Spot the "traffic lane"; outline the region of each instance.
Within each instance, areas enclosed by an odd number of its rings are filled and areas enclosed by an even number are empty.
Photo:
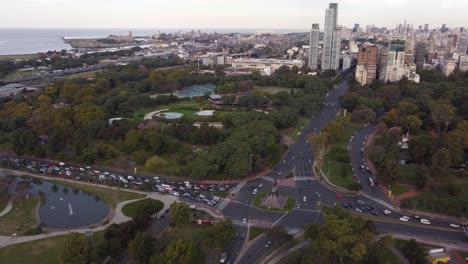
[[[234,263],[243,247],[245,240],[247,236],[247,227],[243,226],[234,225],[235,236],[232,240],[228,242],[227,246],[225,246],[225,248],[224,252],[226,252],[226,259],[225,263]]]
[[[271,212],[259,209],[251,205],[246,205],[242,203],[236,202],[230,202],[223,210],[223,214],[227,217],[234,219],[241,220],[245,219],[250,222],[261,222],[270,224],[275,222],[285,213],[275,212]]]
[[[322,212],[318,210],[314,210],[294,209],[282,217],[277,223],[277,225],[287,228],[303,229],[304,226],[308,224],[322,224],[324,221]]]
[[[419,226],[407,225],[399,223],[388,222],[380,221],[373,220],[378,231],[385,233],[393,233],[405,235],[416,236],[421,237],[436,238],[440,240],[447,240],[457,242],[466,242],[466,237],[464,233],[458,230],[451,231],[447,231],[438,229],[434,229],[429,226]]]
[[[251,264],[258,263],[259,260],[263,257],[267,255],[267,254],[271,249],[271,247],[267,248],[265,246],[268,241],[268,240],[263,234],[254,241],[252,243],[247,250],[238,261],[237,263],[242,264]]]

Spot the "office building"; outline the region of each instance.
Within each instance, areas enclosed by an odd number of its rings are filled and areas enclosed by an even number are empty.
[[[319,24],[313,24],[312,27],[310,34],[309,51],[309,60],[308,65],[311,70],[315,70],[317,69],[318,61],[318,47],[320,30],[319,29]]]
[[[362,85],[370,85],[376,79],[377,69],[377,56],[378,50],[377,46],[361,46],[359,49],[357,66],[356,67],[356,72],[355,77],[358,83]]]
[[[447,30],[446,24],[442,24],[441,31],[443,33],[445,33]]]
[[[354,33],[359,32],[359,29],[360,25],[358,24],[354,24],[353,31]]]
[[[429,24],[425,24],[424,27],[424,31],[427,32],[429,31]]]
[[[453,39],[452,37],[448,37],[445,44],[444,53],[444,58],[447,59],[451,58],[452,57],[453,47]]]
[[[339,68],[339,55],[341,47],[341,29],[337,28],[338,8],[338,3],[330,3],[328,9],[326,9],[325,23],[324,36],[324,43],[321,66],[323,70],[327,70],[331,69],[336,70]]]
[[[415,62],[414,53],[415,55],[415,41],[414,36],[409,36],[406,38],[405,47],[405,63],[406,65],[410,65]]]
[[[457,47],[456,51],[458,55],[464,55],[468,53],[468,36],[463,36],[458,39]]]
[[[418,42],[416,48],[416,59],[415,59],[417,70],[418,72],[423,70],[426,56],[426,43],[421,41],[422,42]]]

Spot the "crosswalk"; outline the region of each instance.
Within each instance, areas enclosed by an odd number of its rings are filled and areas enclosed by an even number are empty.
[[[294,177],[294,180],[297,181],[305,181],[312,180],[316,180],[316,178],[303,176],[297,176],[299,177]]]
[[[273,177],[269,176],[265,176],[261,177],[262,179],[270,182],[274,182],[275,180]]]
[[[216,206],[217,209],[221,211],[229,204],[230,200],[225,198]]]
[[[397,211],[395,207],[387,202],[384,201],[373,197],[368,195],[364,193],[362,193],[362,197],[363,196],[380,204],[386,207],[395,211]]]
[[[243,220],[234,219],[230,220],[232,221],[233,225],[242,226],[247,226],[247,223],[244,223]]]
[[[247,181],[242,181],[236,185],[237,186],[233,188],[230,192],[233,193],[237,193],[245,186],[246,182]]]

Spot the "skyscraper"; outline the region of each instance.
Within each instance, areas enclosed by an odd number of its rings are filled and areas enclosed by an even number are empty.
[[[424,27],[424,31],[428,32],[429,30],[429,24],[425,24]]]
[[[394,82],[398,81],[405,77],[412,81],[419,82],[419,75],[415,73],[416,69],[415,64],[411,65],[405,65],[405,44],[406,36],[393,36],[389,44],[388,51],[388,55],[385,57],[386,61],[381,69],[380,76],[380,80]]]
[[[355,33],[359,31],[359,29],[360,25],[358,24],[354,24],[353,32]]]
[[[339,56],[341,45],[341,29],[337,28],[338,8],[338,3],[330,3],[328,9],[326,9],[325,23],[324,36],[324,45],[322,57],[322,69],[325,70],[331,69],[336,70],[339,68]]]
[[[318,47],[320,30],[319,29],[319,24],[312,24],[312,28],[310,34],[310,40],[309,44],[310,48],[309,55],[309,63],[308,65],[311,70],[315,70],[317,69],[318,59]]]

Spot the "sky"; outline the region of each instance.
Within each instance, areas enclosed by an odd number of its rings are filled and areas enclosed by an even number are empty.
[[[329,1],[319,0],[172,0],[21,0],[0,0],[0,28],[147,28],[244,29],[309,29],[312,23],[319,23],[323,30],[325,10],[328,6]],[[342,0],[337,2],[339,6],[338,24],[351,28],[354,23],[358,23],[362,26],[369,24],[380,26],[394,27],[405,20],[416,27],[428,23],[431,28],[438,27],[443,23],[451,27],[468,26],[468,0]]]

